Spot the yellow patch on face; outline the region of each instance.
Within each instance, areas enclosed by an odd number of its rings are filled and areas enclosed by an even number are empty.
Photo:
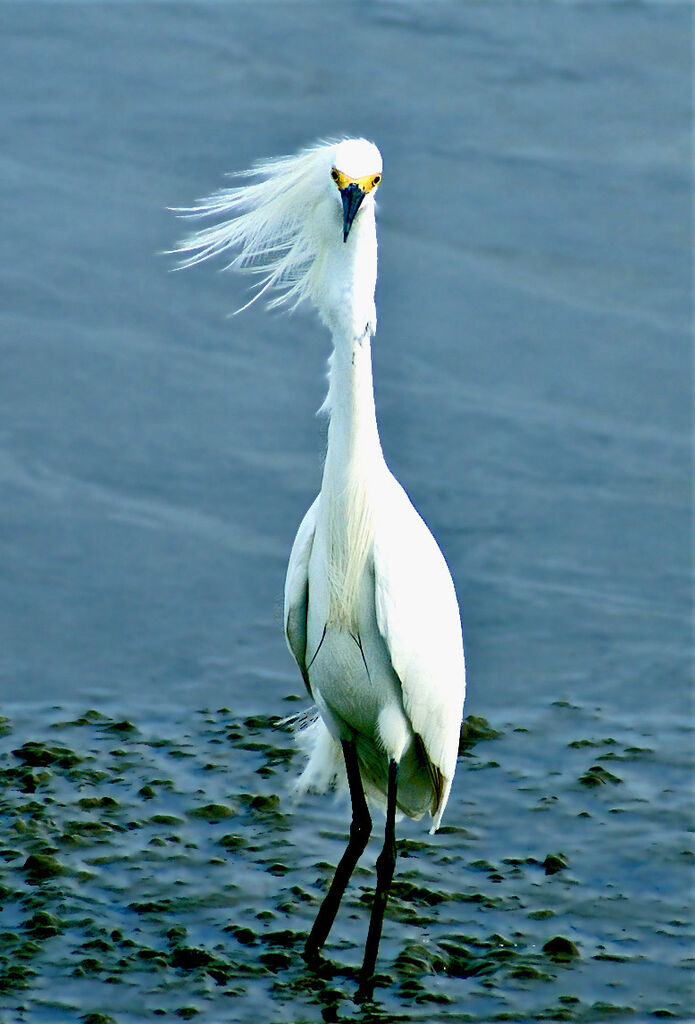
[[[349,177],[334,167],[331,172],[331,176],[339,190],[342,190],[351,184],[355,184],[366,194],[370,192],[379,185],[382,179],[382,174],[378,173],[365,176],[357,179]]]

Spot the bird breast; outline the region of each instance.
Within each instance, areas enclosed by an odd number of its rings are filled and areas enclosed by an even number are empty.
[[[325,721],[336,739],[356,739],[359,761],[376,784],[385,783],[387,765],[384,752],[398,759],[410,742],[412,731],[403,707],[400,685],[391,665],[386,646],[377,626],[373,566],[369,557],[362,567],[350,595],[344,578],[335,582],[341,585],[336,594],[332,586],[332,573],[326,573],[327,589],[323,599],[320,586],[309,587],[309,649],[312,653],[308,672],[314,697]]]
[[[327,584],[327,597],[326,624],[335,624],[354,631],[358,629],[363,612],[360,606],[367,602],[374,604],[373,590],[363,588],[364,577],[367,572],[371,575],[370,561],[374,529],[374,509],[362,481],[348,478],[345,482],[343,493],[332,500],[330,495],[322,493],[322,506],[325,498],[325,518],[320,517],[319,524],[324,526],[324,530],[318,532],[319,547],[324,547],[324,568]]]

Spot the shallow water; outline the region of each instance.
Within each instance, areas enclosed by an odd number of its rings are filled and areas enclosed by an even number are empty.
[[[295,754],[286,728],[263,716],[241,720],[226,709],[199,712],[185,720],[151,716],[144,728],[91,711],[73,718],[60,712],[4,725],[2,766],[7,784],[0,809],[0,855],[4,860],[0,990],[19,1020],[75,1019],[77,1014],[105,1012],[126,1023],[171,1014],[205,1020],[337,1020],[603,1020],[614,1015],[680,1017],[689,980],[689,927],[683,897],[695,857],[684,833],[688,775],[685,760],[659,749],[654,730],[624,719],[604,736],[605,718],[594,708],[556,702],[462,750],[455,803],[446,826],[433,838],[411,824],[401,829],[400,861],[384,935],[375,1005],[358,1012],[350,999],[366,929],[376,847],[374,842],[348,893],[320,970],[310,970],[300,958],[301,947],[344,841],[345,809],[313,797],[293,817],[282,795]]]
[[[0,37],[2,375],[0,379],[0,701],[5,717],[0,805],[0,1021],[148,1020],[162,1014],[206,1021],[460,1021],[692,1017],[692,737],[690,601],[690,99],[692,12],[687,6],[646,4],[4,4]],[[229,320],[246,284],[207,267],[176,275],[163,255],[181,231],[167,209],[223,185],[223,172],[341,131],[373,137],[386,157],[380,200],[379,328],[374,346],[377,405],[385,454],[448,555],[463,607],[469,670],[468,715],[483,716],[498,734],[463,751],[443,830],[432,838],[419,823],[403,823],[397,884],[385,926],[376,1005],[359,1010],[351,1001],[379,843],[374,838],[326,949],[325,971],[313,975],[296,954],[344,842],[347,810],[329,798],[312,797],[293,810],[285,794],[299,766],[289,737],[274,721],[301,707],[302,686],[282,641],[280,605],[286,557],[298,522],[319,485],[323,427],[313,416],[323,397],[326,338],[309,313],[279,318],[256,308]]]

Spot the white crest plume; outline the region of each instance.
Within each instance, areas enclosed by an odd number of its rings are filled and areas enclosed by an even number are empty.
[[[262,276],[255,295],[237,312],[241,312],[271,289],[278,293],[268,304],[269,308],[289,303],[293,310],[304,298],[312,298],[317,258],[323,241],[316,229],[315,207],[331,198],[329,174],[337,140],[325,140],[296,154],[258,162],[250,171],[238,172],[234,177],[258,179],[254,182],[220,190],[208,197],[196,201],[195,206],[174,211],[187,218],[200,218],[227,214],[228,219],[195,232],[183,239],[172,252],[183,256],[178,266],[184,269],[233,249],[241,250],[224,269],[244,270]]]

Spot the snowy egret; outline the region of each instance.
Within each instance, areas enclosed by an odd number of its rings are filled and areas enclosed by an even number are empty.
[[[464,655],[459,610],[451,576],[437,543],[384,461],[377,427],[372,380],[371,339],[377,325],[374,298],[377,268],[375,196],[382,179],[382,158],[376,146],[361,138],[319,144],[294,155],[260,163],[248,175],[253,182],[218,192],[188,211],[192,216],[220,215],[227,218],[184,239],[178,250],[187,266],[234,248],[240,250],[230,265],[262,274],[255,298],[275,290],[271,306],[309,299],[332,334],[328,392],[323,408],[329,416],[327,449],[320,492],[303,519],[292,547],[285,585],[285,633],[317,712],[309,716],[302,736],[310,758],[297,786],[300,790],[325,788],[345,772],[353,806],[348,844],[305,944],[305,958],[313,960],[328,938],[344,891],[373,829],[367,797],[384,806],[386,818],[384,845],[377,861],[377,880],[358,993],[370,994],[385,910],[396,861],[395,822],[400,812],[417,819],[429,811],[435,832],[447,804],[456,764],[465,687]]]

